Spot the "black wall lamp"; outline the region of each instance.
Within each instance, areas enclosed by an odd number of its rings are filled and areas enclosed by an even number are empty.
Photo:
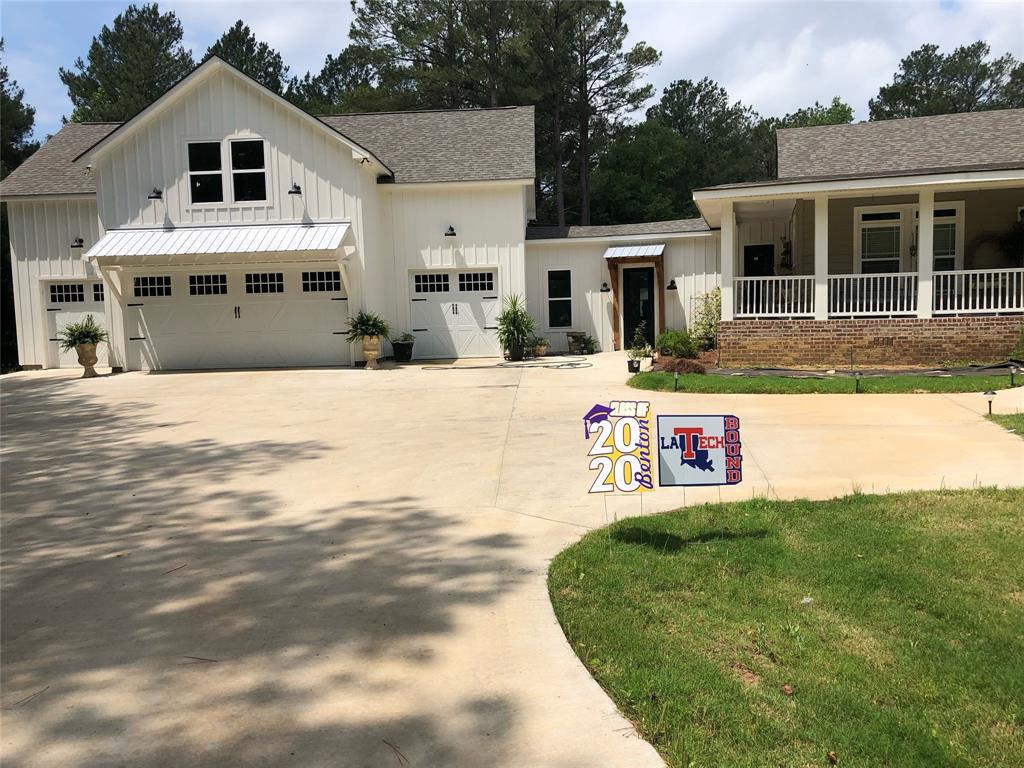
[[[602,282],[601,289],[600,287],[600,292],[605,293],[610,292],[610,289],[607,282]]]
[[[302,195],[302,190],[300,185],[294,182],[289,189],[287,194],[292,195]]]
[[[671,291],[676,291],[677,287],[675,279],[671,279],[665,289]]]
[[[154,187],[148,196],[148,200],[162,200],[162,192],[159,188]]]
[[[456,237],[456,231],[453,226],[449,225],[447,229],[444,234],[445,237]]]
[[[72,240],[70,247],[74,249],[80,249],[84,247],[84,241],[82,237],[77,237]]]

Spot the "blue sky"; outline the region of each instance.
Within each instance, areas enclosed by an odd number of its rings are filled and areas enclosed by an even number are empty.
[[[867,117],[867,100],[892,76],[901,57],[924,42],[936,42],[946,49],[982,38],[991,44],[994,53],[1010,52],[1024,60],[1024,2],[953,2],[936,0],[893,2],[663,2],[627,0],[627,19],[633,40],[645,40],[663,52],[663,63],[649,77],[658,89],[677,79],[710,76],[726,87],[732,96],[752,105],[763,114],[780,114],[839,95],[854,106],[858,119]],[[84,56],[93,36],[128,4],[121,2],[1,0],[0,31],[6,42],[6,59],[11,76],[25,89],[27,99],[37,110],[37,136],[57,131],[62,116],[70,113],[70,103],[56,72],[60,66],[70,67],[77,56]],[[184,24],[186,44],[197,58],[237,18],[245,19],[257,35],[281,51],[294,72],[319,69],[325,56],[343,48],[352,14],[348,0],[260,2],[177,1],[160,3],[162,8],[176,11]]]

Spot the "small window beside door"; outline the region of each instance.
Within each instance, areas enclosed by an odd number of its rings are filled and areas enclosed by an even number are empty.
[[[246,273],[245,278],[245,292],[248,294],[261,294],[284,293],[284,287],[283,272],[270,272],[268,273]]]
[[[193,204],[224,202],[221,151],[220,142],[192,142],[188,144],[188,158],[190,199]]]
[[[571,270],[550,270],[547,274],[548,316],[548,327],[553,328],[572,328],[572,303]]]
[[[191,274],[188,276],[189,282],[189,294],[194,296],[215,295],[223,295],[227,294],[227,274]]]
[[[50,295],[50,302],[54,304],[73,303],[85,302],[84,284],[79,283],[71,284],[65,284],[55,283],[49,285]]]

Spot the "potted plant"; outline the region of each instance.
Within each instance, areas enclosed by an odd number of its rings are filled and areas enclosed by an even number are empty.
[[[503,308],[497,319],[497,334],[499,342],[507,354],[508,359],[512,361],[520,361],[524,359],[526,349],[531,345],[535,328],[535,322],[533,318],[528,312],[521,298],[516,295],[506,296],[503,302]]]
[[[536,358],[540,358],[546,355],[550,345],[546,338],[539,336],[535,336],[532,341],[533,356]]]
[[[647,342],[644,333],[645,324],[642,322],[637,325],[635,330],[633,339],[630,346],[627,350],[628,366],[628,371],[632,374],[639,373],[641,360],[652,355],[652,351]]]
[[[363,354],[367,362],[366,367],[370,369],[378,368],[377,361],[381,353],[381,339],[389,336],[390,328],[388,324],[379,314],[362,310],[355,317],[349,317],[349,329],[345,335],[350,342],[361,341]]]
[[[57,336],[61,349],[65,351],[76,350],[78,357],[78,361],[84,368],[83,378],[89,378],[98,376],[95,367],[97,360],[96,348],[97,344],[109,341],[108,332],[94,321],[93,315],[89,314],[81,321],[69,324],[57,332]]]
[[[413,334],[406,332],[390,340],[394,353],[395,361],[401,363],[406,363],[411,361],[415,337]]]

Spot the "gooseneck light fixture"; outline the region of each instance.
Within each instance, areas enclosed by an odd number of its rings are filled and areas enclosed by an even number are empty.
[[[445,237],[456,237],[456,231],[452,225],[449,225],[447,229],[444,234]]]
[[[162,190],[156,187],[154,187],[151,192],[147,196],[149,200],[162,200]]]
[[[76,237],[71,241],[70,248],[76,249],[80,249],[84,247],[84,240],[80,237]]]
[[[294,182],[289,189],[287,194],[291,195],[295,195],[302,196],[302,190],[300,185]]]
[[[677,285],[675,279],[671,279],[666,287],[666,290],[673,291],[677,291]]]

